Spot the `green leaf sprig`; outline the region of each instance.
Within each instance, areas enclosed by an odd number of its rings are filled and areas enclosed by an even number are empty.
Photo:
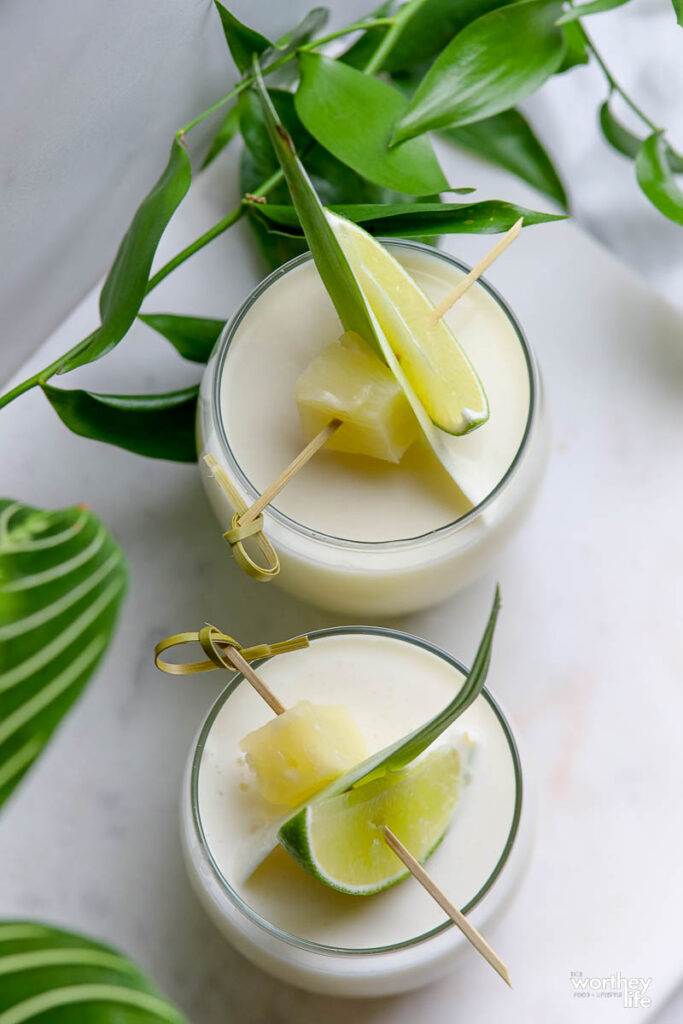
[[[188,260],[246,216],[271,270],[305,248],[300,232],[275,221],[289,201],[282,171],[263,144],[268,131],[248,93],[256,78],[251,67],[255,53],[261,75],[277,75],[278,88],[268,92],[281,119],[296,142],[304,167],[327,207],[384,206],[388,209],[361,221],[372,232],[390,233],[388,225],[413,237],[434,238],[441,231],[491,231],[508,224],[504,203],[476,204],[449,207],[443,214],[415,208],[419,203],[437,204],[444,181],[427,133],[438,127],[452,143],[481,155],[533,185],[566,208],[565,188],[543,145],[513,105],[549,78],[594,60],[605,77],[610,94],[600,113],[600,124],[608,143],[636,162],[636,177],[647,198],[667,217],[680,223],[680,188],[675,178],[683,163],[671,149],[662,130],[621,87],[585,30],[584,17],[619,7],[627,0],[586,0],[564,6],[557,0],[409,0],[401,5],[386,0],[369,16],[320,36],[327,12],[318,7],[275,43],[238,20],[220,0],[215,0],[217,19],[241,76],[232,88],[176,132],[167,167],[138,208],[104,283],[100,299],[100,326],[62,355],[0,397],[0,408],[55,376],[103,357],[125,337],[138,315],[150,321],[165,315],[140,313],[145,297]],[[152,262],[166,226],[190,187],[192,176],[185,138],[204,120],[221,115],[203,164],[210,163],[241,135],[241,200],[212,226],[152,273]],[[162,330],[183,357],[198,362],[205,360],[210,338],[197,317],[188,316],[186,326]],[[168,415],[168,395],[151,396],[109,396],[98,412],[118,419],[129,398],[137,398],[149,417],[139,425],[147,429],[154,415]],[[618,124],[611,111],[611,96],[619,95],[647,129],[642,140]],[[83,429],[83,417],[68,417],[82,434],[117,443],[118,424],[93,432]],[[326,44],[354,33],[357,38],[335,60],[319,52]],[[266,213],[252,201],[268,197],[277,211]],[[530,210],[526,223],[538,223],[551,218]],[[143,439],[138,436],[125,447],[142,452]],[[182,444],[178,456],[160,451],[161,458],[186,457]],[[681,21],[681,0],[673,0],[673,10]],[[401,216],[392,208],[402,203],[411,208]],[[418,218],[425,234],[415,234]],[[54,405],[61,399],[46,389]]]

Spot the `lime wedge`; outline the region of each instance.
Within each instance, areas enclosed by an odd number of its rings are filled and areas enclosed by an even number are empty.
[[[434,425],[450,434],[462,436],[488,420],[489,408],[484,389],[468,357],[443,319],[435,321],[430,319],[434,306],[409,274],[384,246],[356,224],[327,210],[326,217],[352,269],[365,298],[384,335],[379,342],[386,340],[415,395]]]
[[[419,861],[425,861],[443,838],[458,798],[461,770],[461,758],[455,746],[438,748],[409,768],[388,774],[337,796],[310,803],[280,828],[279,839],[287,851],[305,870],[330,887],[348,894],[367,895],[386,889],[404,878],[409,873],[383,840],[383,826],[387,825]]]

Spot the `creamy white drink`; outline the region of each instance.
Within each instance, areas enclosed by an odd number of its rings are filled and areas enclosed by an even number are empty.
[[[511,314],[484,283],[476,283],[445,316],[478,373],[489,396],[490,420],[462,438],[445,436],[466,468],[468,501],[423,439],[411,447],[399,464],[324,450],[292,480],[266,512],[266,530],[283,563],[279,581],[286,588],[318,604],[345,611],[378,614],[406,611],[437,601],[470,581],[487,565],[532,491],[542,457],[538,433],[538,382],[530,353]],[[315,356],[341,335],[340,324],[311,259],[303,259],[272,276],[238,314],[211,361],[202,384],[199,424],[201,449],[215,454],[249,502],[272,482],[303,446],[295,395],[296,381]],[[464,271],[442,252],[409,243],[386,243],[434,303],[444,297],[462,277]],[[233,514],[212,479],[205,474],[207,489],[222,522],[228,527]]]
[[[321,992],[366,995],[400,991],[423,984],[476,954],[434,901],[411,877],[374,896],[352,896],[336,892],[307,874],[278,846],[248,878],[244,874],[268,822],[280,820],[283,812],[262,799],[238,746],[245,734],[267,723],[273,713],[243,680],[228,687],[209,716],[191,758],[183,799],[184,842],[191,879],[217,925],[243,953],[284,980]],[[464,680],[460,667],[446,655],[420,641],[386,630],[328,630],[311,636],[310,648],[276,657],[262,664],[259,673],[287,708],[299,701],[346,705],[360,727],[370,752],[381,749],[420,725],[452,700]],[[511,894],[525,858],[524,839],[519,827],[522,802],[520,765],[507,722],[486,692],[436,741],[440,744],[473,744],[450,828],[426,866],[455,904],[467,911],[476,927],[485,925]]]

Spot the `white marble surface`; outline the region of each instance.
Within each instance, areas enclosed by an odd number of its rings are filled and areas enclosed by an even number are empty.
[[[85,501],[103,517],[128,554],[133,579],[115,642],[90,689],[3,813],[0,831],[0,905],[3,914],[40,917],[102,935],[137,958],[197,1024],[268,1022],[392,1024],[442,1020],[587,1022],[618,1019],[618,1001],[573,999],[569,971],[652,977],[653,1011],[661,1008],[681,973],[679,927],[683,906],[680,867],[683,774],[680,621],[683,610],[680,445],[683,427],[682,319],[571,223],[529,229],[489,275],[516,309],[541,360],[553,424],[552,457],[534,515],[495,569],[504,597],[490,686],[516,718],[539,799],[537,842],[531,869],[514,910],[491,938],[510,965],[516,988],[511,993],[473,956],[471,968],[436,986],[399,999],[346,1003],[310,996],[272,981],[233,952],[204,917],[183,874],[177,832],[178,789],[188,746],[221,680],[213,675],[178,681],[155,672],[150,653],[157,638],[213,620],[247,642],[278,638],[339,620],[243,578],[231,562],[199,489],[195,467],[154,462],[75,437],[62,427],[39,393],[26,396],[0,415],[2,492],[46,507]],[[242,224],[161,288],[148,309],[226,316],[255,280],[259,267]],[[141,326],[109,358],[68,378],[102,390],[154,390],[190,382],[198,371]],[[447,605],[390,623],[429,637],[466,660],[473,654],[495,582],[490,576]],[[170,227],[166,255],[214,220],[234,185],[219,167]],[[93,326],[96,300],[91,295],[21,371],[37,368]],[[497,173],[459,159],[457,172],[482,185],[481,196],[502,191]],[[448,249],[473,261],[491,242],[474,237],[447,240]],[[505,182],[505,196],[534,201],[522,187]]]

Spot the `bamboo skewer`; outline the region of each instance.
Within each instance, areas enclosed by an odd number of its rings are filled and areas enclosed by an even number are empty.
[[[286,709],[275,695],[252,667],[235,647],[227,647],[223,652],[225,656],[231,663],[247,680],[276,715],[282,714]]]
[[[338,419],[333,419],[314,437],[277,478],[239,518],[238,522],[240,526],[248,524],[255,520],[265,508],[281,491],[299,470],[303,468],[338,429],[342,425],[342,421]]]
[[[518,236],[521,230],[523,218],[520,218],[499,240],[492,248],[467,274],[459,283],[435,308],[428,318],[429,323],[436,323],[477,280],[484,272],[505,250]]]
[[[408,850],[388,827],[384,825],[383,832],[386,843],[405,865],[414,877],[449,916],[473,946],[511,987],[510,975],[507,967],[481,935],[460,911],[447,897]],[[287,710],[236,647],[229,646],[222,649],[222,654],[246,679],[277,716]]]
[[[384,840],[413,876],[448,915],[472,945],[496,971],[507,984],[512,987],[508,968],[477,930],[462,913],[447,897],[425,870],[389,828],[384,826]]]

